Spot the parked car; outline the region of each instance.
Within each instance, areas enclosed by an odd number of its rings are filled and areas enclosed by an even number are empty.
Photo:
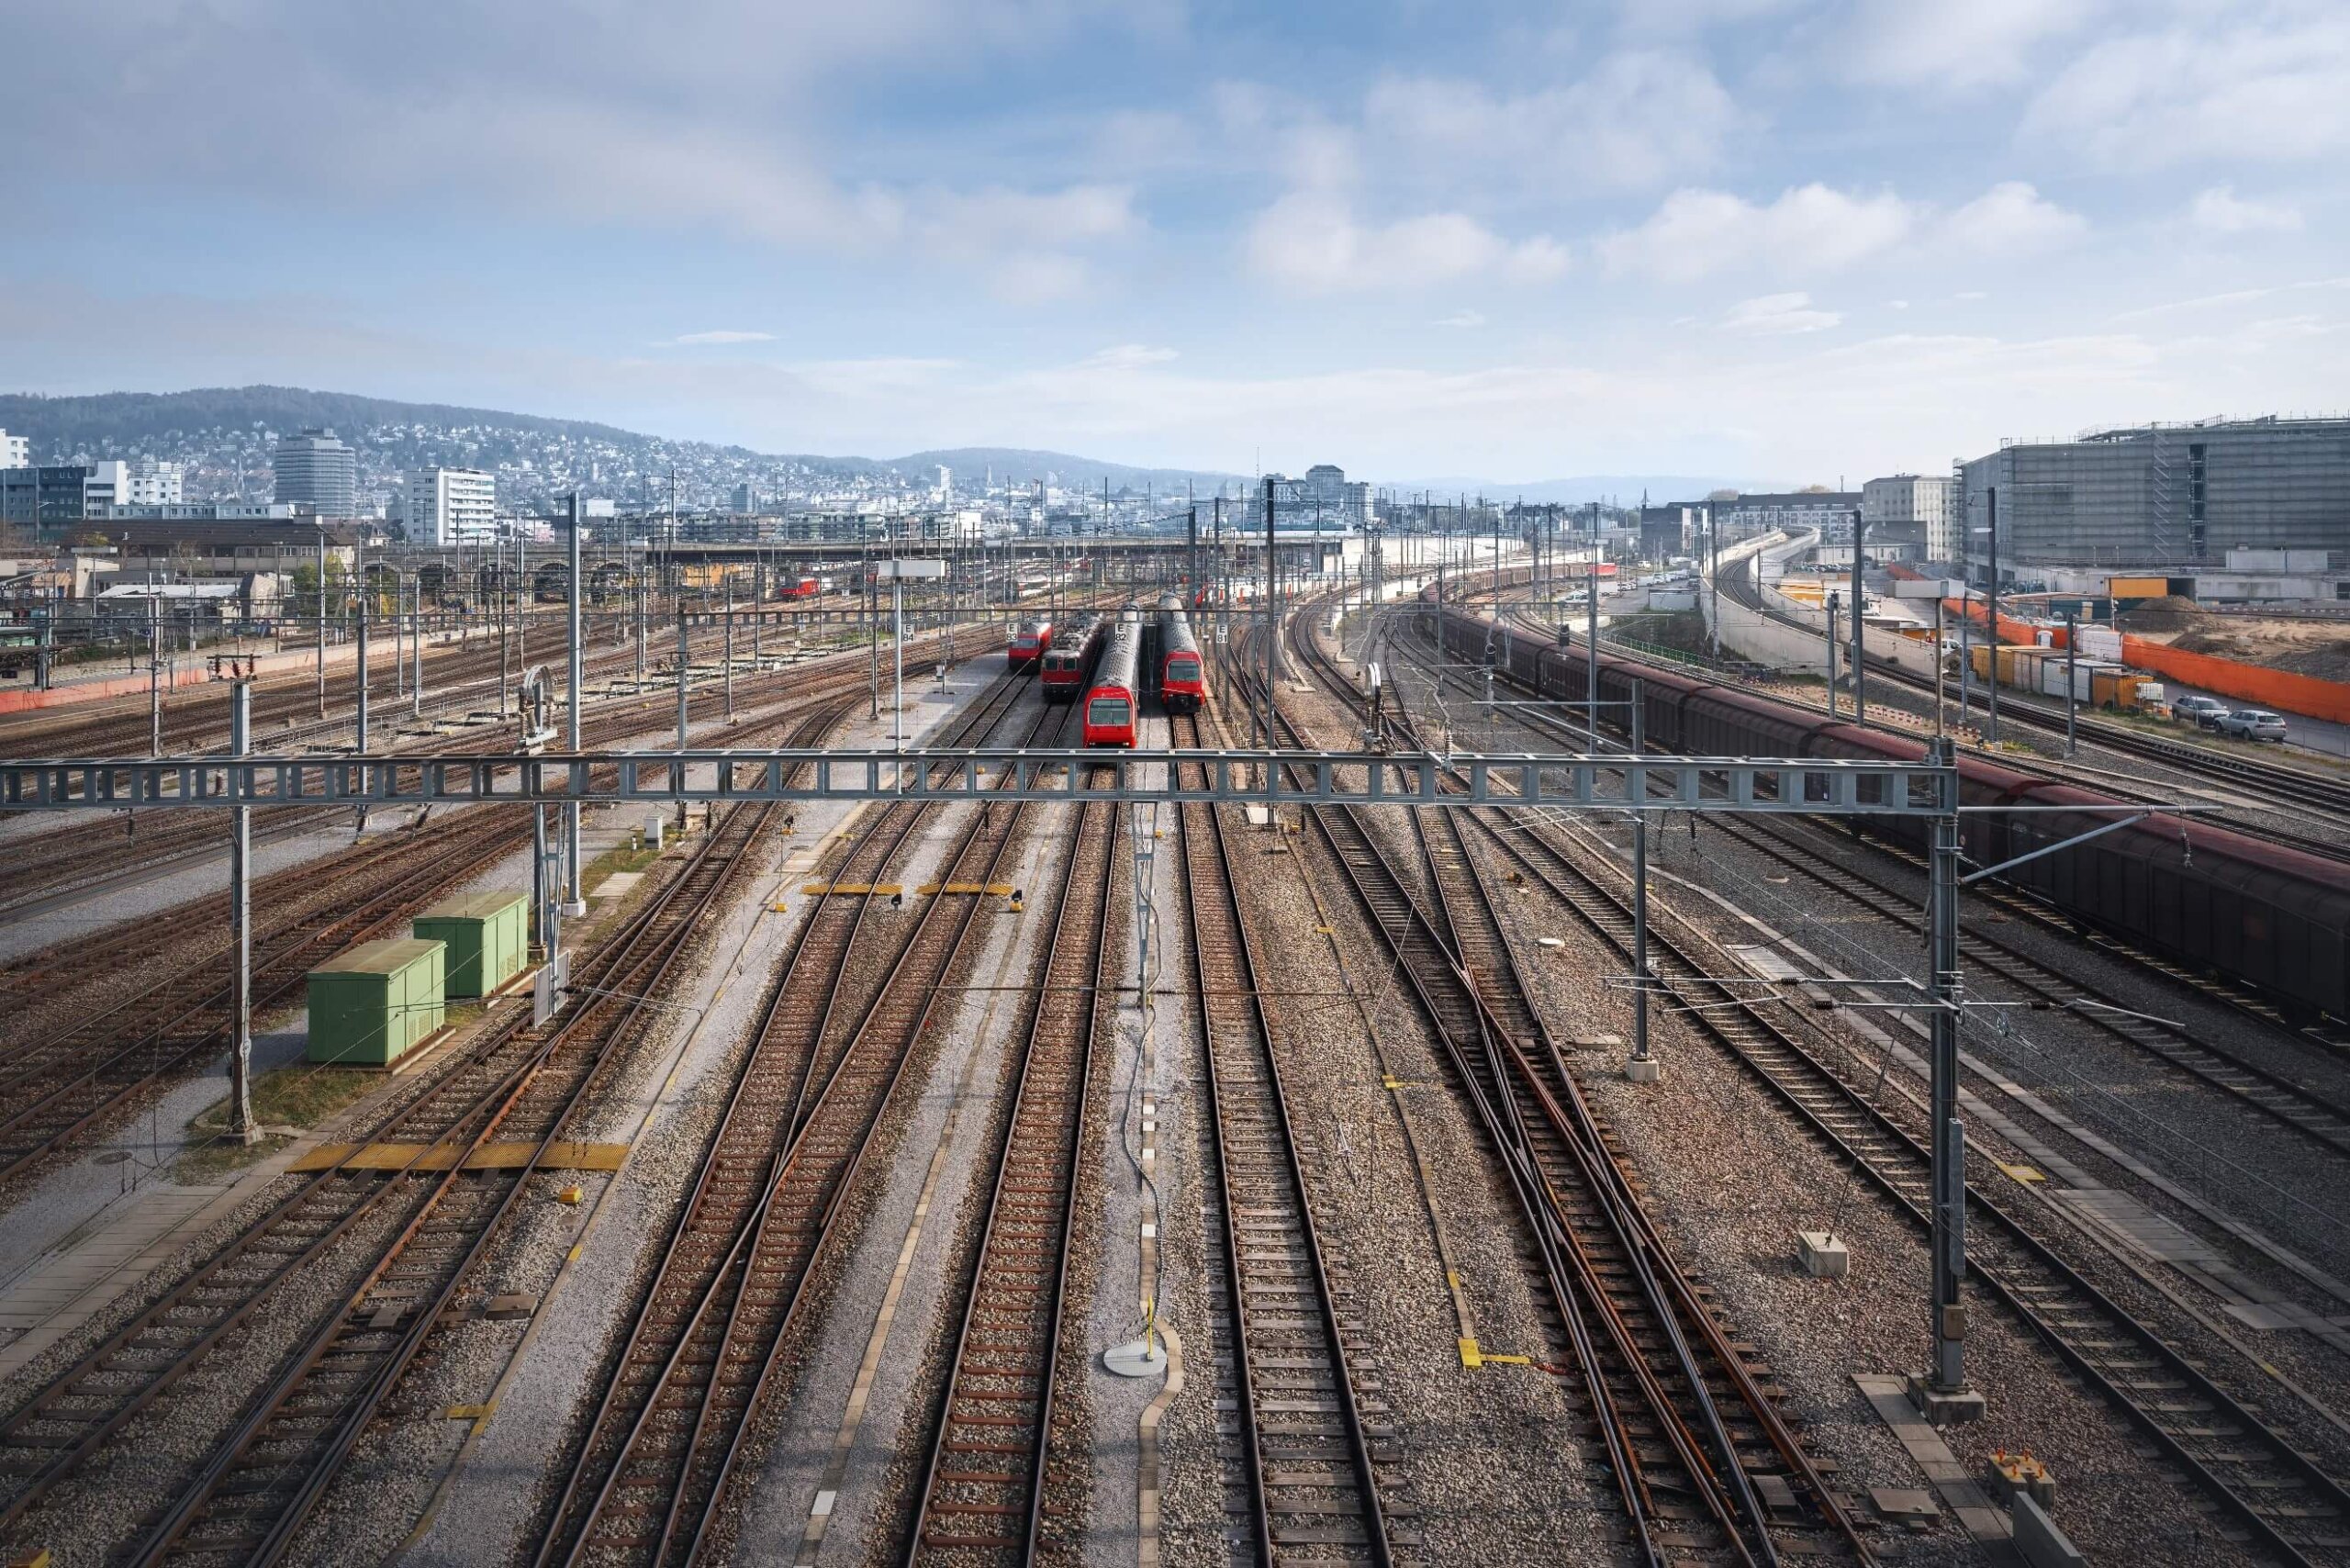
[[[2221,732],[2235,738],[2282,743],[2287,738],[2288,727],[2284,719],[2275,712],[2249,709],[2228,713],[2221,722]]]
[[[2172,713],[2178,722],[2194,724],[2203,728],[2216,728],[2218,720],[2225,716],[2229,711],[2224,704],[2211,698],[2197,695],[2177,698],[2171,705]]]

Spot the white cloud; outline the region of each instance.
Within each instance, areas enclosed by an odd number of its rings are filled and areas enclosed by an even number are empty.
[[[775,335],[765,331],[733,330],[716,330],[683,334],[670,341],[666,346],[686,346],[774,342]]]
[[[1560,276],[1569,262],[1565,249],[1543,235],[1512,242],[1458,211],[1429,213],[1382,225],[1360,223],[1343,198],[1324,192],[1299,191],[1279,199],[1257,218],[1248,234],[1248,250],[1252,267],[1279,284],[1308,293],[1418,287],[1475,275],[1496,275],[1516,282],[1538,283]]]
[[[1909,300],[1897,298],[1886,301],[1887,308],[1897,310],[1907,310],[1909,307]]]
[[[1996,185],[1983,196],[1954,211],[1945,222],[1945,235],[1952,244],[1992,254],[2008,255],[2053,248],[2075,241],[2088,232],[2086,219],[2042,197],[2029,183],[2011,181]]]
[[[1107,347],[1080,363],[1089,366],[1121,368],[1136,368],[1171,362],[1181,357],[1179,351],[1169,347],[1128,343]]]
[[[2087,24],[2104,7],[2096,0],[1968,0],[1963,4],[1936,3],[1932,0],[1859,0],[1836,52],[1849,74],[1866,82],[1963,94],[2026,78],[2036,65],[2035,50]]]
[[[1487,318],[1482,313],[1473,309],[1462,309],[1431,321],[1430,326],[1455,329],[1475,329],[1487,325]]]
[[[2210,234],[2228,236],[2254,233],[2297,232],[2304,226],[2301,212],[2288,205],[2238,197],[2231,185],[2221,185],[2201,191],[2188,207],[2188,220],[2196,228]]]
[[[2217,5],[2181,9],[2185,18],[2166,27],[2112,37],[2094,45],[2047,83],[2024,116],[2020,132],[2026,138],[2076,148],[2110,167],[2146,167],[2209,158],[2286,162],[2337,157],[2350,149],[2350,11],[2328,0],[2273,0],[2257,10]]]
[[[1835,269],[1898,245],[1917,230],[1922,210],[1894,195],[1855,196],[1814,184],[1789,189],[1769,205],[1759,205],[1723,192],[1700,189],[1677,190],[1638,229],[1608,234],[1598,242],[1599,253],[1610,273],[1683,282],[1720,271],[1760,267],[1788,272]]]
[[[2074,240],[2087,230],[2087,220],[2042,198],[2030,184],[2005,181],[1952,213],[1939,213],[1931,205],[1906,200],[1890,191],[1864,196],[1816,184],[1788,189],[1766,205],[1716,190],[1686,188],[1671,194],[1644,224],[1602,237],[1596,250],[1610,274],[1680,283],[1722,272],[1765,271],[1791,274],[1838,270],[1927,238],[2001,256],[2042,250]]]
[[[1516,191],[1546,195],[1651,185],[1710,167],[1740,117],[1733,101],[1703,62],[1674,54],[1633,50],[1609,56],[1583,80],[1515,95],[1496,95],[1477,82],[1431,77],[1391,77],[1373,85],[1364,106],[1364,133],[1390,162],[1410,165],[1449,183],[1472,173]]]
[[[1841,314],[1813,308],[1808,293],[1790,292],[1754,297],[1737,304],[1726,315],[1722,324],[1726,330],[1745,334],[1769,336],[1803,334],[1830,329],[1841,323]]]

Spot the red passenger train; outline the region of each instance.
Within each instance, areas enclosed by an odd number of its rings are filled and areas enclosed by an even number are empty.
[[[1090,677],[1091,666],[1105,638],[1105,623],[1097,616],[1086,616],[1067,626],[1057,628],[1054,644],[1038,657],[1043,699],[1047,701],[1073,700],[1082,692]]]
[[[1161,599],[1157,613],[1151,657],[1154,689],[1158,700],[1169,713],[1196,713],[1205,703],[1205,690],[1200,650],[1181,597],[1170,593]]]
[[[1135,746],[1136,740],[1144,687],[1140,678],[1145,625],[1141,611],[1131,609],[1121,613],[1109,630],[1106,644],[1091,680],[1085,691],[1082,722],[1083,744],[1088,746]]]
[[[1008,667],[1016,670],[1035,665],[1053,644],[1055,627],[1049,620],[1028,620],[1016,624],[1007,655]]]

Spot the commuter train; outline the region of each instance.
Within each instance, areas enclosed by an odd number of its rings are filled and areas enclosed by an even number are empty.
[[[1160,599],[1154,620],[1150,661],[1155,694],[1169,713],[1195,713],[1204,705],[1205,694],[1200,650],[1181,597],[1170,593]]]
[[[2151,817],[2009,868],[2002,878],[2064,914],[2077,929],[2102,931],[2195,973],[2217,972],[2255,986],[2295,1013],[2350,1020],[2350,876],[2333,859],[2191,818]],[[1916,762],[1924,755],[1920,743],[1685,675],[1602,655],[1599,696],[1603,702],[1629,702],[1638,688],[1647,744],[1695,756],[1810,756]],[[1971,812],[1963,819],[1964,853],[1976,866],[1994,866],[2115,822],[2112,798],[1969,755],[1958,759],[1963,802],[1970,807],[2034,805],[2030,812]],[[1493,663],[1539,694],[1581,700],[1588,681],[1583,655],[1455,610],[1441,611],[1443,646],[1460,659]],[[1874,823],[1873,830],[1922,850],[1927,831],[1923,819],[1904,817]]]
[[[1138,609],[1122,611],[1108,631],[1106,642],[1084,697],[1082,735],[1084,745],[1133,747],[1136,743],[1141,700],[1146,689],[1141,679],[1145,621]]]
[[[1073,701],[1084,689],[1106,635],[1105,623],[1099,616],[1086,616],[1055,629],[1054,643],[1038,657],[1040,692],[1046,701]]]
[[[1018,670],[1036,665],[1042,655],[1053,645],[1055,625],[1048,620],[1023,620],[1017,623],[1006,655],[1009,669]]]

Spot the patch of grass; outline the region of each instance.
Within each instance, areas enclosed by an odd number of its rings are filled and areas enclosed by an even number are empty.
[[[605,880],[615,874],[641,872],[660,859],[661,851],[643,843],[640,836],[630,845],[619,846],[599,856],[581,870],[583,895],[592,895]]]
[[[297,1063],[256,1076],[252,1086],[254,1118],[272,1131],[252,1145],[241,1145],[226,1139],[229,1103],[227,1094],[189,1120],[187,1127],[194,1143],[175,1162],[174,1180],[189,1184],[213,1182],[285,1147],[297,1136],[355,1102],[385,1081],[381,1073]]]

